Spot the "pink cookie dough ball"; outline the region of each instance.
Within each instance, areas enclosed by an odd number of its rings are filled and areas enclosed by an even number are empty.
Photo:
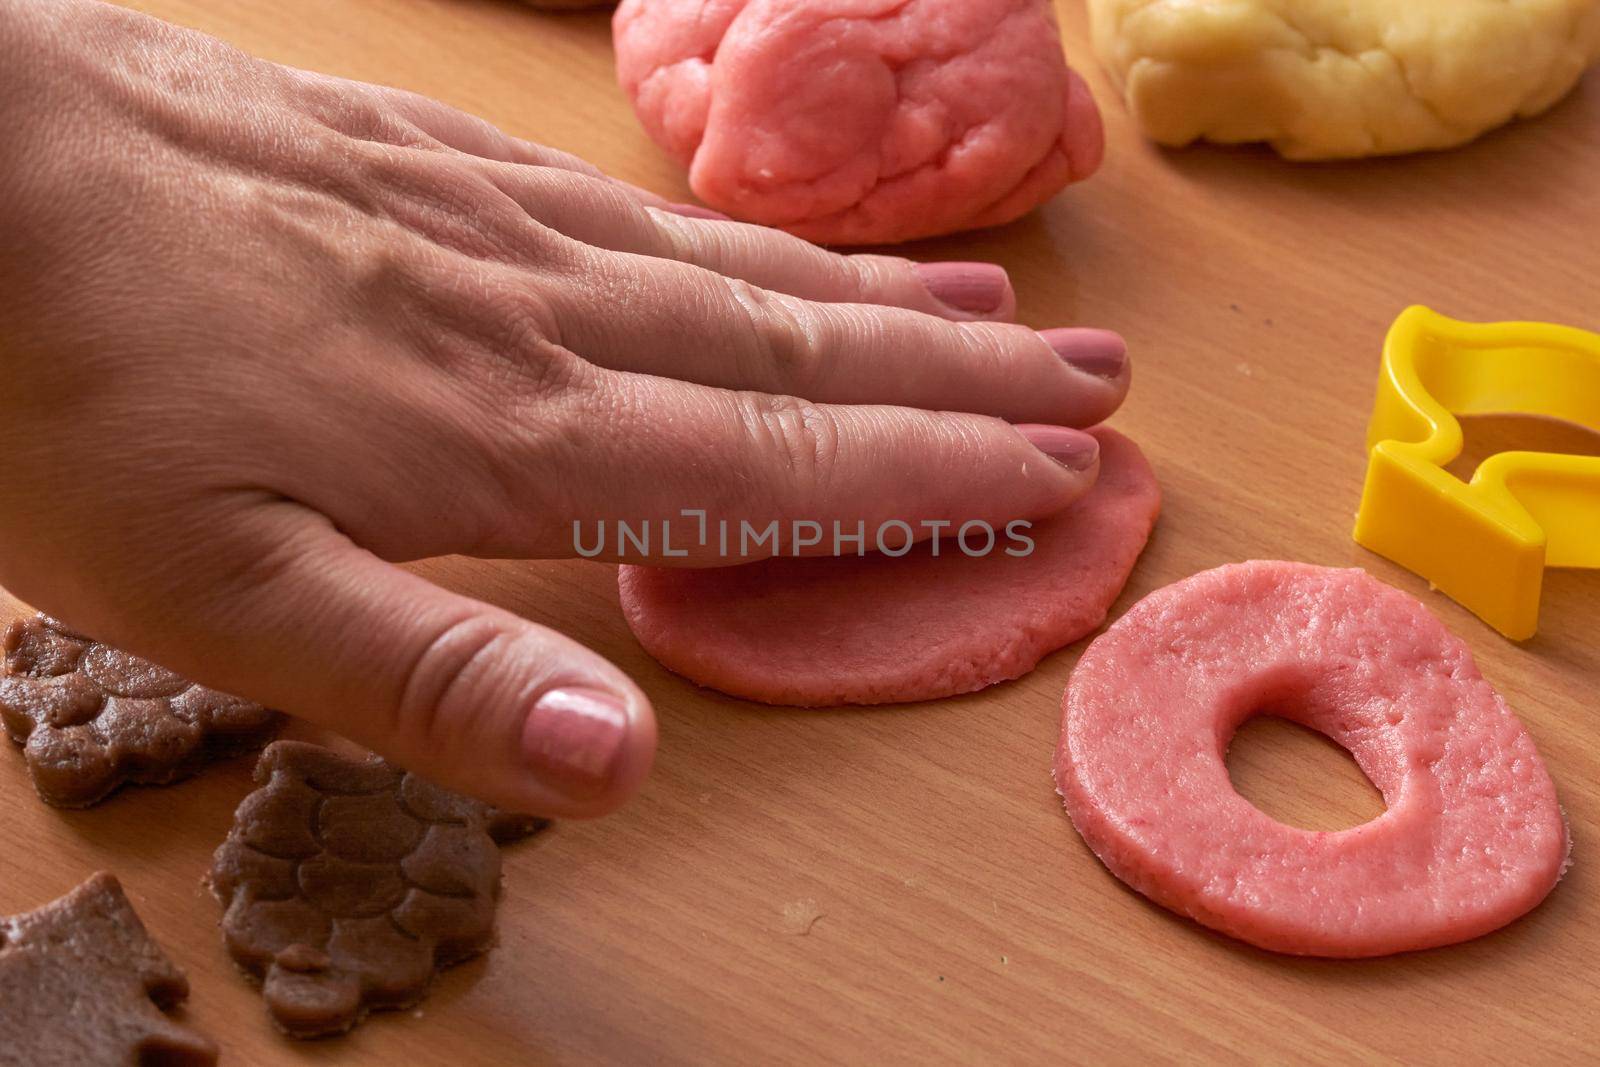
[[[741,219],[777,226],[814,241],[839,245],[898,242],[1010,222],[1098,168],[1104,149],[1100,115],[1085,83],[1065,62],[1052,8],[1043,0],[625,0],[613,19],[619,77],[649,135],[688,167],[692,190],[709,205]]]

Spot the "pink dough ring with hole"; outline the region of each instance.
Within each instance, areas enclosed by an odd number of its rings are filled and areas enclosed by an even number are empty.
[[[1303,955],[1366,957],[1454,943],[1490,932],[1531,910],[1555,887],[1570,846],[1553,784],[1527,731],[1478,671],[1467,648],[1415,599],[1356,570],[1257,560],[1206,571],[1146,596],[1087,649],[1069,680],[1055,768],[1056,785],[1079,832],[1112,873],[1157,903],[1265,949]],[[1243,721],[1258,713],[1275,714],[1320,731],[1347,748],[1386,800],[1387,811],[1367,824],[1333,833],[1293,828],[1269,817],[1233,789],[1224,760],[1233,733]]]

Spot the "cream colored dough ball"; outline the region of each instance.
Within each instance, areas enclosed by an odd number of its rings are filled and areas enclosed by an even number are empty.
[[[1520,116],[1538,115],[1570,91],[1600,52],[1600,0],[1089,0],[1096,51],[1146,135],[1163,144],[1180,145],[1201,139],[1225,143],[1264,141],[1293,159],[1347,158],[1453,147]]]

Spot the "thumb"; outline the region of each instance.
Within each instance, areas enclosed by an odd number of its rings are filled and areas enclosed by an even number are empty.
[[[211,686],[277,707],[351,738],[424,777],[514,811],[561,817],[597,816],[615,809],[634,793],[651,767],[657,731],[648,699],[621,670],[572,640],[503,610],[444,590],[356,546],[319,515],[288,502],[257,507],[216,565],[190,558],[179,588],[166,590],[170,624],[159,634],[139,633],[131,649]]]

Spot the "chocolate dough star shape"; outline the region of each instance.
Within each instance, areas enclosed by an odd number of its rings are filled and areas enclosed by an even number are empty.
[[[157,665],[77,633],[43,614],[11,624],[4,633],[4,674],[0,678],[0,718],[12,740],[21,745],[37,792],[48,803],[66,808],[92,805],[125,783],[164,784],[196,772],[206,762],[259,747],[279,728],[281,714],[193,683]]]
[[[162,1064],[168,1067],[200,1067],[217,1063],[217,1046],[207,1036],[162,1014],[186,999],[189,989],[186,977],[152,941],[112,874],[98,873],[66,895],[31,912],[0,919],[0,1061],[37,1067]]]
[[[426,782],[375,757],[354,760],[317,745],[280,740],[265,749],[254,772],[260,787],[241,802],[228,838],[215,853],[210,882],[225,910],[222,926],[226,945],[240,967],[262,980],[264,998],[273,1021],[292,1037],[312,1037],[349,1031],[369,1010],[412,1006],[423,997],[436,971],[484,951],[491,939],[500,879],[498,844],[537,830],[544,821],[504,813]]]

